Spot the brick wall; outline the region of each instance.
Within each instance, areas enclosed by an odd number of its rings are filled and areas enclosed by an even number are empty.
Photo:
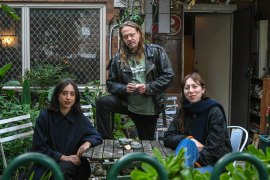
[[[50,3],[54,2],[65,3],[105,3],[106,5],[106,26],[108,26],[113,18],[113,17],[119,13],[119,11],[118,9],[114,9],[114,0],[3,0],[0,2],[8,3],[19,2],[19,3],[38,2],[38,3],[45,2]],[[108,49],[109,45],[109,36],[107,32],[106,43],[106,64],[108,64],[109,53]],[[118,38],[114,37],[112,43],[112,52],[114,55],[117,51],[117,39]],[[108,31],[109,33],[109,30]]]

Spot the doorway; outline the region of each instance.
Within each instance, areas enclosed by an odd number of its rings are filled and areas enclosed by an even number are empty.
[[[230,119],[231,89],[231,84],[232,50],[232,13],[224,12],[217,13],[202,11],[193,12],[187,11],[184,12],[184,57],[184,75],[194,72],[199,72],[206,83],[209,96],[223,105],[227,117]],[[210,8],[201,8],[204,9],[212,9]]]

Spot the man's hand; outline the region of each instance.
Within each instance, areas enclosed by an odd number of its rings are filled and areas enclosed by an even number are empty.
[[[134,83],[128,83],[126,89],[127,93],[134,93],[132,92],[136,91],[136,84]]]
[[[62,155],[60,159],[62,161],[68,161],[73,163],[74,165],[79,166],[81,163],[80,158],[76,155],[69,155],[71,156]]]
[[[192,140],[194,142],[199,152],[201,152],[203,150],[204,146],[204,145],[200,143],[200,142],[195,139],[189,139]]]
[[[140,94],[144,94],[146,91],[146,85],[144,84],[137,84],[136,87],[136,91]]]
[[[77,152],[77,156],[81,158],[84,151],[90,147],[91,145],[91,143],[87,141],[85,143],[80,146]]]

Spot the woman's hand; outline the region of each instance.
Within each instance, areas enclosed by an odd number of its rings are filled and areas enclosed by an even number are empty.
[[[204,146],[204,145],[200,143],[200,142],[195,139],[189,139],[192,140],[194,142],[199,152],[201,152],[203,150]]]
[[[81,158],[84,151],[90,147],[91,145],[91,143],[87,141],[85,143],[80,146],[77,152],[77,156]]]
[[[79,166],[81,163],[80,158],[76,155],[72,155],[68,156],[62,155],[60,159],[62,161],[68,161],[73,163],[74,165]]]

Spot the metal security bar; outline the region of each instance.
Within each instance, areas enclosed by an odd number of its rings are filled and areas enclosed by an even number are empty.
[[[7,72],[5,77],[4,82],[19,78],[26,73],[28,68],[32,71],[45,64],[55,67],[55,71],[59,70],[59,66],[65,63],[69,66],[63,71],[71,76],[77,83],[80,87],[84,87],[88,82],[92,81],[99,80],[103,83],[105,82],[105,70],[106,66],[105,62],[106,52],[106,32],[105,28],[106,8],[105,4],[85,4],[81,3],[75,4],[62,3],[54,4],[25,3],[21,4],[10,4],[16,11],[21,20],[17,21],[9,17],[0,8],[0,68],[9,62],[13,62],[12,69]],[[8,28],[12,34],[5,34]],[[4,38],[8,35],[11,37]]]
[[[21,28],[22,30],[22,25],[21,21],[18,21],[14,19],[9,16],[0,8],[0,68],[9,63],[12,62],[13,64],[10,70],[6,73],[4,78],[4,82],[6,82],[9,80],[13,80],[17,78],[22,75],[22,33]],[[18,16],[19,17],[21,18],[21,9],[15,9]]]
[[[45,62],[52,65],[57,66],[64,62],[69,64],[68,72],[76,76],[76,82],[79,84],[87,84],[88,82],[100,79],[100,9],[50,9],[30,8],[30,70],[33,69],[41,63]]]

